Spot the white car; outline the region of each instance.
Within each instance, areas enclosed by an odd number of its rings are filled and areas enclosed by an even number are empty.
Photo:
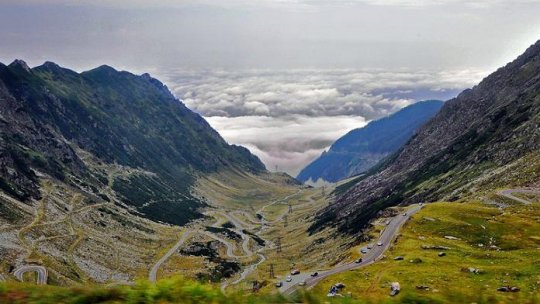
[[[292,281],[292,277],[291,276],[287,276],[286,281],[287,282],[291,282]]]
[[[368,252],[367,249],[363,248],[362,250],[361,248],[361,253],[366,254]]]
[[[382,242],[378,242],[377,245],[377,246],[381,246],[384,244]]]
[[[306,281],[304,281],[306,280],[302,281],[297,285],[301,286],[305,286],[306,285]]]
[[[403,216],[407,216],[407,213],[403,213]]]
[[[373,245],[372,244],[368,244],[367,247],[367,249],[372,249]]]

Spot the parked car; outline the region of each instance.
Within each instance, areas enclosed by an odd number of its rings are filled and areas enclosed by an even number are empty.
[[[355,263],[359,264],[360,263],[363,261],[362,258],[359,258],[355,260]]]
[[[279,288],[283,286],[283,283],[281,282],[276,282],[275,285],[278,289]]]
[[[363,248],[362,250],[361,248],[361,253],[366,254],[368,252],[367,249]]]
[[[297,285],[301,286],[305,286],[306,285],[306,281],[304,281],[306,280],[302,281]]]
[[[382,242],[378,242],[377,245],[377,246],[381,246],[384,244]]]
[[[317,277],[318,276],[318,272],[315,272],[311,274],[311,277]]]
[[[367,247],[367,249],[372,249],[373,248],[373,244],[368,244]]]
[[[296,275],[300,274],[300,271],[297,269],[295,269],[291,271],[291,275]]]
[[[287,282],[291,282],[292,281],[292,277],[291,276],[287,276],[286,280]]]
[[[403,213],[403,216],[407,216],[407,213]]]

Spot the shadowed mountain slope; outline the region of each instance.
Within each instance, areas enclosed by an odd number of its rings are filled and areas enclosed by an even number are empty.
[[[135,211],[153,220],[181,224],[199,216],[197,209],[205,203],[192,195],[191,190],[197,176],[217,171],[224,168],[233,168],[254,173],[265,171],[264,165],[245,148],[227,144],[213,128],[199,115],[193,112],[173,96],[162,83],[146,74],[139,76],[104,66],[80,74],[49,62],[31,69],[20,59],[7,66],[0,63],[0,189],[21,200],[39,199],[41,195],[38,175],[46,174],[69,185],[108,200],[115,198]],[[111,171],[100,169],[105,164],[131,170],[134,174],[125,174],[111,180]]]
[[[514,61],[493,73],[472,89],[466,90],[457,97],[448,101],[435,117],[419,129],[416,135],[401,149],[386,161],[368,174],[344,185],[336,191],[336,201],[318,215],[318,222],[311,227],[312,232],[327,225],[338,225],[341,231],[356,232],[363,228],[380,210],[393,205],[442,200],[455,200],[467,194],[477,180],[506,165],[540,149],[540,40]]]
[[[296,178],[303,182],[310,180],[315,181],[322,179],[329,182],[336,182],[345,178],[363,173],[368,170],[385,157],[396,151],[412,137],[418,127],[434,116],[443,105],[442,101],[431,100],[419,102],[404,108],[391,115],[369,123],[364,127],[353,130],[337,140],[330,149],[303,169]]]

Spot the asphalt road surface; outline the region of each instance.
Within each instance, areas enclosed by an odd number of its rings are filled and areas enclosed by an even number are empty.
[[[297,275],[291,276],[292,280],[291,282],[282,281],[283,286],[278,289],[282,294],[287,295],[293,294],[299,286],[298,283],[305,281],[305,288],[309,288],[314,286],[323,279],[335,274],[369,265],[382,258],[384,252],[389,248],[391,243],[401,227],[411,216],[420,210],[423,206],[416,206],[406,212],[406,215],[400,214],[391,219],[378,240],[368,252],[362,255],[363,262],[359,263],[353,262],[337,266],[329,270],[318,272],[318,276],[314,277],[309,276],[312,273],[302,273]],[[378,241],[383,244],[381,246],[377,246]]]
[[[179,249],[187,239],[189,236],[189,231],[185,231],[182,236],[180,240],[176,243],[174,247],[171,248],[165,255],[160,258],[156,264],[154,264],[149,274],[149,280],[152,282],[156,282],[157,278],[157,273],[159,269],[159,267]]]
[[[28,272],[36,272],[37,274],[37,284],[39,285],[43,285],[47,284],[47,280],[48,274],[46,268],[42,266],[32,265],[28,265],[30,266],[22,266],[14,271],[14,275],[19,281],[23,282],[23,275]]]
[[[540,190],[538,189],[507,189],[498,192],[499,195],[506,197],[515,201],[521,202],[522,203],[526,205],[531,204],[531,202],[527,200],[512,195],[512,193],[525,193],[536,194],[540,194]]]

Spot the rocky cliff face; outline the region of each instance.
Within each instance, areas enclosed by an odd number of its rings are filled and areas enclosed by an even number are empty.
[[[23,61],[18,60],[7,66],[0,63],[0,189],[21,200],[39,199],[41,195],[38,175],[44,174],[107,200],[115,199],[132,207],[136,212],[155,220],[181,224],[200,215],[195,210],[205,204],[191,194],[191,188],[197,175],[209,173],[228,167],[256,173],[265,170],[264,165],[245,148],[228,145],[220,136],[202,117],[191,111],[175,98],[162,83],[146,74],[139,76],[104,66],[80,74],[49,62],[31,70]],[[112,180],[106,166],[122,168],[136,174],[125,174]]]
[[[466,190],[474,180],[492,170],[540,149],[540,40],[514,61],[489,76],[474,88],[464,91],[457,97],[447,102],[438,114],[420,129],[417,134],[397,153],[375,171],[342,187],[337,192],[336,201],[318,216],[318,223],[310,228],[316,230],[328,224],[338,225],[342,231],[354,232],[360,229],[382,209],[393,205],[432,201],[441,199],[454,200],[467,194]]]
[[[384,158],[396,151],[412,137],[417,129],[435,114],[443,105],[442,101],[431,100],[419,102],[404,108],[389,116],[369,123],[365,127],[353,130],[337,140],[329,149],[300,172],[297,179],[303,182],[310,180],[316,181],[320,179],[330,182],[336,182],[342,179],[362,173],[368,170]]]

